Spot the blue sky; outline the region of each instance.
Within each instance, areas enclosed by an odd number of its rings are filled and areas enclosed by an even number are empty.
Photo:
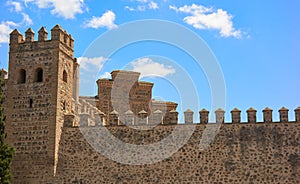
[[[237,1],[223,0],[184,1],[172,0],[129,0],[111,1],[76,0],[0,0],[0,65],[7,69],[8,55],[8,35],[15,27],[23,34],[30,27],[36,32],[44,25],[50,34],[51,27],[59,24],[72,35],[75,41],[75,57],[81,61],[81,95],[95,95],[95,80],[99,77],[105,77],[111,70],[125,68],[140,71],[146,76],[143,80],[155,82],[153,96],[158,99],[175,101],[180,103],[178,111],[182,112],[187,108],[197,111],[203,108],[211,109],[212,94],[205,71],[197,65],[193,57],[174,45],[152,41],[146,41],[129,44],[115,52],[108,58],[100,55],[92,57],[85,55],[92,43],[104,33],[117,30],[124,24],[134,21],[148,19],[156,19],[170,21],[183,26],[201,37],[214,54],[222,70],[226,86],[226,119],[230,121],[230,110],[236,107],[242,110],[242,119],[246,120],[246,111],[250,106],[257,109],[258,120],[262,120],[262,109],[268,106],[273,109],[274,119],[278,121],[278,109],[284,106],[290,109],[290,119],[294,119],[294,109],[300,105],[300,87],[299,83],[300,55],[300,28],[299,13],[300,3],[292,0],[263,1],[253,0],[241,0]],[[186,79],[179,81],[187,85],[192,85],[199,98],[198,108],[188,104],[184,105],[180,101],[186,98],[181,96],[182,90],[170,79],[180,71],[187,73],[192,83],[188,83]],[[198,120],[198,112],[195,116]]]

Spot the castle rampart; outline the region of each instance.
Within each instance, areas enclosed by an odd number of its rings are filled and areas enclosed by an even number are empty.
[[[237,183],[273,183],[292,184],[300,182],[299,167],[300,163],[299,136],[300,122],[267,122],[262,123],[225,123],[221,124],[220,130],[214,139],[206,149],[200,149],[200,141],[203,139],[204,131],[215,125],[214,123],[202,124],[157,125],[154,129],[144,131],[133,129],[127,126],[109,126],[105,127],[101,126],[85,127],[64,127],[61,142],[62,147],[60,151],[60,161],[61,165],[59,173],[60,179],[64,183],[133,183]],[[107,129],[117,138],[127,144],[142,145],[150,145],[160,141],[171,135],[177,125],[184,132],[185,126],[194,126],[195,130],[187,143],[171,156],[159,162],[148,164],[139,165],[123,164],[109,159],[98,152],[90,145],[96,144],[86,140],[96,140],[97,135],[105,129]],[[127,153],[126,156],[122,156],[123,161],[135,159],[140,160],[148,160],[137,152],[128,154],[125,147],[123,151]],[[120,157],[118,152],[112,152],[110,154]],[[166,149],[171,145],[164,145]],[[113,149],[106,147],[107,151]]]
[[[231,115],[231,121],[225,123],[225,111],[219,108],[214,112],[216,121],[214,122],[209,122],[209,111],[203,108],[199,113],[200,117],[199,121],[193,119],[194,112],[188,109],[184,112],[184,122],[182,123],[178,122],[178,112],[174,110],[168,111],[169,119],[165,119],[164,115],[161,111],[157,110],[150,116],[147,115],[147,112],[143,111],[139,112],[137,117],[141,117],[143,119],[148,119],[142,125],[155,125],[162,124],[160,125],[179,124],[221,124],[228,124],[261,123],[275,123],[300,122],[300,106],[294,110],[295,116],[295,121],[289,121],[288,114],[289,109],[283,107],[278,110],[279,116],[280,117],[279,121],[275,122],[273,120],[272,114],[273,110],[268,107],[262,110],[263,116],[263,122],[257,122],[256,116],[257,110],[251,107],[246,111],[248,122],[241,122],[241,110],[235,108],[230,111]],[[141,125],[139,122],[139,118],[133,118],[135,116],[131,110],[129,110],[123,113],[123,116],[126,117],[124,120],[120,120],[120,113],[115,110],[109,114],[111,121],[107,122],[105,118],[106,115],[101,111],[96,108],[88,102],[82,99],[80,105],[79,109],[83,109],[78,111],[79,115],[82,114],[86,114],[86,121],[90,122],[90,121],[94,122],[95,121],[102,122],[97,126],[123,125]],[[74,122],[74,125],[81,126],[79,122]],[[86,126],[91,123],[84,122],[80,121]],[[100,120],[97,120],[98,117],[101,117]],[[92,126],[96,126],[93,123]],[[95,115],[98,114],[98,116]]]

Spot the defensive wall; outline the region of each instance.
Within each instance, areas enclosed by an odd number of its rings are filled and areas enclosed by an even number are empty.
[[[268,108],[263,110],[264,122],[256,122],[256,110],[251,108],[247,110],[248,122],[240,122],[241,111],[237,109],[231,110],[232,122],[224,123],[224,110],[218,109],[215,113],[217,123],[208,123],[208,111],[204,109],[200,111],[200,123],[195,123],[192,118],[193,111],[188,110],[184,113],[185,119],[185,124],[161,123],[151,130],[141,130],[120,124],[95,124],[90,126],[86,124],[79,126],[75,124],[76,118],[72,115],[66,115],[60,144],[58,178],[64,183],[189,183],[292,183],[300,183],[300,175],[300,108],[295,109],[295,121],[288,121],[288,109],[284,108],[279,109],[280,122],[272,122],[272,110]],[[106,129],[114,136],[125,143],[137,145],[150,145],[163,140],[172,134],[175,130],[180,133],[172,139],[186,139],[185,134],[188,126],[195,128],[187,143],[171,156],[161,161],[148,164],[135,165],[121,163],[108,158],[95,149],[94,146],[104,144],[98,138],[102,137],[99,133]],[[110,152],[117,157],[122,157],[124,162],[132,160],[145,160],[147,155],[138,151],[129,153],[124,146],[120,152]],[[216,126],[219,127],[218,132],[212,142],[208,144],[206,148],[202,149],[200,143],[203,138],[205,130],[211,128],[215,130]],[[113,145],[107,144],[104,149],[113,151]],[[172,145],[164,145],[163,152],[172,147]],[[147,126],[137,122],[132,126]]]

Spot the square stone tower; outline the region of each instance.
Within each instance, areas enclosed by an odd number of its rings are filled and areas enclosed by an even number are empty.
[[[140,81],[139,80],[140,73],[138,72],[122,70],[115,70],[111,72],[111,79],[103,78],[97,80],[96,82],[98,86],[98,97],[97,108],[103,112],[106,116],[106,121],[109,122],[109,114],[113,111],[118,112],[121,119],[121,121],[125,119],[121,117],[128,111],[128,110],[132,111],[135,117],[137,117],[141,111],[145,111],[147,116],[151,115],[151,114],[157,110],[159,110],[163,112],[165,122],[169,122],[170,117],[170,111],[177,109],[177,103],[172,102],[160,101],[156,101],[152,99],[152,89],[154,84],[150,82]]]
[[[121,114],[125,113],[126,111],[130,110],[137,116],[140,111],[144,110],[149,114],[151,113],[149,105],[151,101],[152,95],[152,91],[153,83],[139,81],[140,73],[131,71],[119,70],[113,70],[111,74],[112,79],[101,79],[97,80],[99,102],[98,100],[97,108],[106,114],[106,117],[108,117],[109,113],[114,110]]]
[[[55,176],[58,162],[58,154],[61,131],[64,120],[64,114],[71,113],[72,107],[72,96],[75,100],[78,92],[72,90],[78,90],[73,80],[78,78],[77,73],[78,65],[74,56],[74,41],[71,36],[58,25],[51,29],[51,39],[47,40],[48,33],[43,26],[38,32],[38,41],[34,41],[34,33],[30,27],[25,33],[25,41],[22,34],[15,29],[10,35],[9,60],[8,80],[6,84],[7,90],[6,95],[5,108],[7,120],[7,139],[8,143],[15,147],[16,151],[12,165],[13,183],[34,183],[37,181],[42,181],[42,183],[51,183],[51,177]]]

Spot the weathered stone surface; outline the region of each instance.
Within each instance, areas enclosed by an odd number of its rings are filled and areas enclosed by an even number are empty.
[[[58,176],[63,183],[71,183],[77,181],[81,181],[85,183],[179,183],[289,183],[300,183],[299,164],[299,133],[300,123],[282,123],[252,124],[242,123],[240,124],[222,124],[220,131],[212,143],[207,149],[200,151],[199,145],[204,129],[213,124],[198,124],[195,131],[187,143],[169,158],[157,163],[142,165],[132,165],[120,164],[105,157],[93,149],[83,136],[78,128],[72,128],[64,127],[61,141],[61,145],[64,145],[59,156],[62,169]],[[176,125],[161,125],[150,131],[138,131],[125,126],[113,127],[107,127],[116,137],[125,142],[132,144],[145,145],[157,142],[171,134]],[[102,127],[87,127],[85,131],[90,132],[89,136],[93,136],[93,132],[99,132]],[[131,157],[135,157],[139,155],[131,155]]]

